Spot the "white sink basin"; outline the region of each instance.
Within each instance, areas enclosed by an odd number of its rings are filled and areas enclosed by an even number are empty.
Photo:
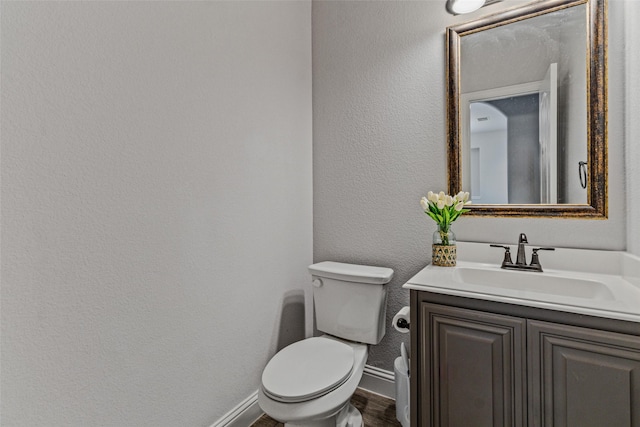
[[[487,300],[629,321],[640,323],[640,258],[624,252],[561,248],[552,253],[545,253],[541,259],[544,272],[510,270],[500,269],[501,254],[489,249],[489,244],[465,242],[458,242],[458,262],[456,267],[440,267],[429,265],[420,271],[405,284],[404,288],[463,297]],[[531,258],[531,249],[527,248],[527,259]]]
[[[462,267],[455,269],[454,278],[461,283],[479,285],[495,288],[515,290],[561,296],[590,299],[613,300],[615,296],[604,283],[594,280],[588,280],[541,273],[520,271]]]

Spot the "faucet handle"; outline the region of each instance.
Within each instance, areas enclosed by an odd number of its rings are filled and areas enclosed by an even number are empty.
[[[494,247],[501,248],[505,249],[504,258],[502,264],[502,266],[510,264],[513,264],[511,257],[510,251],[510,247],[508,246],[499,245],[495,244],[490,244],[490,247]]]
[[[545,247],[541,247],[539,248],[533,248],[532,251],[532,255],[531,262],[530,266],[535,267],[538,271],[542,272],[543,271],[541,265],[539,261],[538,251],[543,250],[550,251],[554,251],[555,249],[556,248]]]

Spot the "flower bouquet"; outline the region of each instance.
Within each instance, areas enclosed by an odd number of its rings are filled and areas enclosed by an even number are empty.
[[[429,191],[426,197],[422,197],[420,201],[421,206],[426,214],[432,218],[437,224],[438,228],[433,234],[432,255],[432,264],[440,266],[456,266],[456,256],[455,235],[451,229],[451,224],[464,213],[470,211],[464,207],[471,203],[468,192],[460,192],[454,196],[443,193],[445,192],[436,193]]]

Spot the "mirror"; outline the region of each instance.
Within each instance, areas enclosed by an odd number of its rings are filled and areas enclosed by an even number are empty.
[[[544,0],[447,29],[448,165],[449,194],[470,191],[472,202],[470,215],[517,216],[542,216],[607,218],[606,67],[606,0]]]

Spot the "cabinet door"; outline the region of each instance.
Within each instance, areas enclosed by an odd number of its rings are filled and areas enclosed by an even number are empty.
[[[526,422],[526,412],[523,407],[525,400],[525,335],[526,321],[523,319],[422,302],[420,315],[423,347],[420,360],[421,426],[470,427],[523,426]]]
[[[640,427],[640,336],[619,334],[545,322],[529,320],[528,325],[529,377],[530,390],[529,394],[530,426],[599,427]]]

